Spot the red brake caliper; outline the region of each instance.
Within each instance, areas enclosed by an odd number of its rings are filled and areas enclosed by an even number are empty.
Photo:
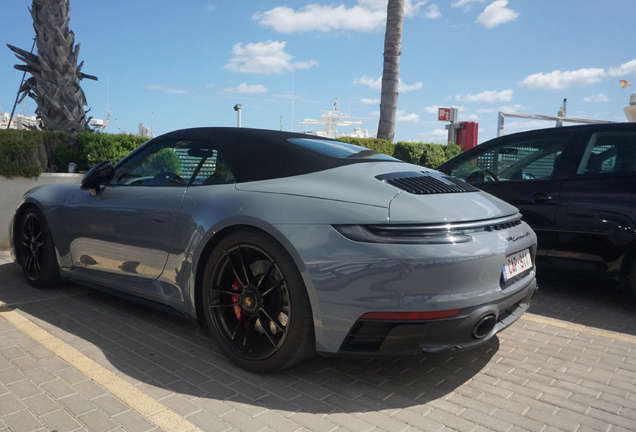
[[[240,283],[238,279],[236,279],[232,287],[233,292],[234,291],[241,292],[241,287]],[[234,311],[238,319],[240,319],[242,314],[242,310],[241,306],[236,305],[235,307],[234,305]],[[240,301],[240,296],[236,295],[232,295],[232,303],[236,303]]]

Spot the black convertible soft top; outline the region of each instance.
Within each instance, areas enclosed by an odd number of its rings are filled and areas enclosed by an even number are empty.
[[[367,149],[331,139],[298,133],[245,128],[215,127],[206,127],[179,130],[162,135],[144,144],[143,148],[161,141],[172,140],[193,140],[213,145],[227,161],[237,182],[246,182],[288,177],[316,172],[351,164],[367,162],[398,161],[398,160]],[[349,149],[347,157],[340,157],[318,150],[313,145],[303,145],[315,143],[319,148],[321,143],[328,149],[330,143]]]

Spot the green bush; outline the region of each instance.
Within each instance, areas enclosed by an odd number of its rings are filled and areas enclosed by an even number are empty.
[[[10,178],[17,176],[26,177],[37,177],[44,172],[67,172],[68,163],[74,162],[77,166],[77,171],[84,172],[103,160],[110,160],[114,165],[130,152],[148,140],[147,138],[123,134],[114,135],[86,132],[79,135],[71,141],[66,133],[31,130],[10,130],[0,130],[0,175]]]
[[[58,170],[58,172],[67,172],[69,163],[75,163],[77,167],[76,172],[86,172],[89,168],[87,157],[85,152],[83,146],[76,142],[74,147],[69,147],[68,143],[58,147],[55,153],[55,159]]]
[[[341,137],[339,140],[345,142],[367,148],[375,151],[389,156],[393,156],[395,146],[387,140],[372,138]]]
[[[153,176],[159,172],[167,171],[178,175],[182,175],[181,166],[181,162],[179,158],[171,148],[164,148],[151,158],[147,160],[135,169],[135,174],[142,176]]]
[[[442,146],[444,150],[446,161],[449,160],[458,155],[462,152],[461,148],[459,145],[452,143],[448,143],[450,144],[442,145]]]
[[[419,161],[419,165],[429,168],[433,169],[445,162],[446,160],[444,149],[441,145],[432,143],[424,143],[424,151]]]
[[[148,138],[124,134],[119,134],[113,135],[107,134],[83,133],[78,135],[78,143],[77,147],[79,147],[82,155],[86,156],[86,170],[103,161],[108,160],[114,165],[122,159],[129,153],[148,140]]]
[[[405,162],[417,165],[420,161],[425,149],[424,143],[418,142],[408,142],[400,141],[395,144],[394,152],[392,156]]]
[[[455,144],[443,144],[416,142],[405,142],[401,141],[396,143],[394,152],[392,156],[405,162],[422,166],[434,169],[451,158],[461,153],[460,147]]]
[[[0,130],[0,175],[10,178],[18,176],[30,178],[37,177],[43,172],[47,172],[55,169],[54,156],[56,148],[63,146],[68,140],[68,136],[64,133],[24,130]]]

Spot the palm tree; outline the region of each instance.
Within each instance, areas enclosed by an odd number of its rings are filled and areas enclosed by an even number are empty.
[[[380,108],[380,118],[378,128],[377,138],[385,139],[393,142],[395,130],[395,120],[397,107],[399,76],[399,60],[401,53],[401,42],[404,13],[404,0],[389,0],[387,8],[387,20],[384,49],[384,63],[382,79],[382,86]]]
[[[29,73],[33,76],[25,81],[19,90],[20,102],[28,95],[36,101],[37,105],[36,113],[41,120],[44,128],[53,131],[62,131],[74,134],[90,129],[84,108],[87,104],[85,95],[80,86],[80,80],[84,78],[97,80],[97,77],[81,73],[83,63],[77,64],[80,44],[74,45],[74,34],[68,27],[70,9],[68,0],[34,0],[30,11],[34,24],[38,55],[33,54],[8,44],[8,46],[25,65],[14,65],[16,69]]]

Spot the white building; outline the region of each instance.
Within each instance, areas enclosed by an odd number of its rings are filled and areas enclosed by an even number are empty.
[[[15,114],[11,120],[11,125],[10,123],[9,129],[20,129],[35,128],[39,129],[40,123],[36,116],[25,116],[22,114]],[[10,117],[10,113],[6,112],[0,112],[0,129],[6,129],[9,124]]]
[[[143,123],[139,123],[138,126],[138,136],[145,137],[150,137],[150,129],[142,124]]]

